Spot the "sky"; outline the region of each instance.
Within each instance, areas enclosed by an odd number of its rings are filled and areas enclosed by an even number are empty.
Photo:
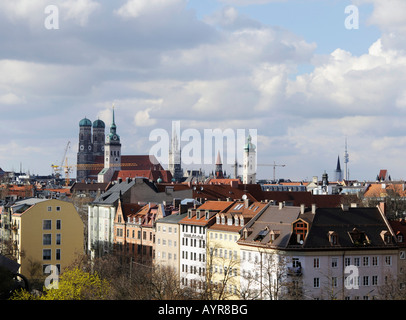
[[[294,180],[309,180],[326,172],[333,181],[338,155],[343,169],[345,139],[348,143],[350,179],[374,180],[380,169],[387,169],[393,179],[406,179],[404,160],[406,153],[406,85],[406,2],[402,0],[69,0],[54,0],[51,8],[49,0],[1,0],[0,5],[0,130],[0,166],[3,170],[28,171],[32,174],[46,175],[52,173],[51,164],[60,164],[69,141],[68,164],[75,165],[78,148],[79,121],[85,117],[91,120],[102,119],[110,127],[114,103],[117,128],[122,144],[122,155],[149,154],[157,143],[149,137],[157,130],[171,133],[173,121],[179,121],[181,133],[194,130],[203,134],[204,130],[230,130],[237,136],[238,130],[254,130],[258,163],[285,165],[276,169],[276,177]],[[195,163],[184,168],[213,170],[217,151],[209,155],[213,164]],[[259,166],[257,178],[270,180],[273,176],[272,166]],[[233,170],[228,163],[233,156],[223,152],[223,168],[230,174]],[[191,146],[190,140],[184,140],[182,147]]]

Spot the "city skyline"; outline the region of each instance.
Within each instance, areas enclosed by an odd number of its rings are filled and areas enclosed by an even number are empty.
[[[285,164],[284,168],[277,168],[277,177],[303,180],[322,175],[325,170],[333,179],[338,155],[344,168],[345,139],[348,143],[349,179],[374,180],[380,169],[387,169],[393,179],[406,179],[402,161],[406,151],[406,136],[403,128],[406,92],[401,83],[406,73],[406,48],[403,40],[406,34],[405,4],[400,0],[388,4],[381,0],[326,1],[274,0],[216,0],[118,1],[84,0],[54,1],[59,20],[58,29],[47,29],[45,22],[51,13],[45,0],[32,2],[7,0],[0,3],[0,35],[3,45],[0,51],[0,105],[3,111],[0,167],[6,171],[22,169],[40,175],[52,174],[51,164],[61,162],[67,142],[71,142],[68,158],[70,164],[75,164],[78,142],[79,121],[85,117],[93,121],[101,118],[110,127],[112,103],[116,106],[116,123],[122,142],[122,154],[147,154],[154,143],[148,139],[152,130],[161,128],[171,132],[172,121],[180,121],[182,128],[193,128],[201,132],[206,129],[257,129],[258,163]],[[348,29],[345,23],[354,11],[345,11],[349,5],[358,9],[359,24],[357,29]],[[257,179],[271,179],[273,174],[271,167],[258,167]],[[234,169],[224,164],[224,168],[231,176]],[[215,151],[212,166],[206,172],[214,171]]]

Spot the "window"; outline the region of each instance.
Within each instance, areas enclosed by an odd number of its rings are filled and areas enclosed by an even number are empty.
[[[43,249],[43,260],[51,260],[51,249]]]
[[[379,264],[379,258],[378,256],[374,256],[373,258],[372,256],[372,266],[378,266]]]
[[[374,286],[378,285],[378,277],[379,276],[376,275],[372,276],[372,285],[376,285]]]
[[[369,276],[363,276],[363,286],[369,286]]]
[[[57,234],[56,237],[56,245],[60,245],[61,243],[61,234]]]
[[[47,209],[48,212],[51,212],[52,211],[52,207],[50,206],[48,206]]]
[[[61,207],[59,206],[57,206],[56,209],[56,211],[61,211]]]
[[[320,279],[318,278],[314,278],[313,287],[315,288],[319,288],[320,286]]]
[[[332,277],[332,287],[337,287],[338,282],[337,279],[338,281],[337,277]]]
[[[351,258],[347,257],[344,259],[345,266],[347,266],[351,265]]]
[[[361,258],[358,257],[354,258],[354,266],[360,266],[360,259]]]
[[[320,263],[319,258],[314,258],[314,268],[320,268]]]
[[[61,249],[56,249],[56,260],[60,260],[61,258]]]
[[[391,266],[392,264],[392,256],[385,256],[385,265],[387,266]]]
[[[61,230],[61,220],[56,220],[56,228],[57,230]]]
[[[51,245],[52,241],[52,235],[50,234],[43,234],[43,245]]]
[[[331,267],[333,268],[337,268],[338,264],[338,258],[332,258],[332,263]]]
[[[43,230],[51,230],[52,224],[52,220],[43,220]]]
[[[403,260],[404,258],[405,260],[405,251],[400,251],[399,256],[399,258]]]
[[[363,266],[369,266],[369,257],[363,257]]]

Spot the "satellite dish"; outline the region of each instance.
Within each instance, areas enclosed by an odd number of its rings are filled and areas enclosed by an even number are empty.
[[[247,199],[247,195],[245,193],[242,197],[243,200],[246,200]]]

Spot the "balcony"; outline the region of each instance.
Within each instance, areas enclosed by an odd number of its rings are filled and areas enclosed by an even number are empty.
[[[287,271],[288,276],[301,276],[302,274],[302,268],[300,267],[288,267],[288,273]]]

